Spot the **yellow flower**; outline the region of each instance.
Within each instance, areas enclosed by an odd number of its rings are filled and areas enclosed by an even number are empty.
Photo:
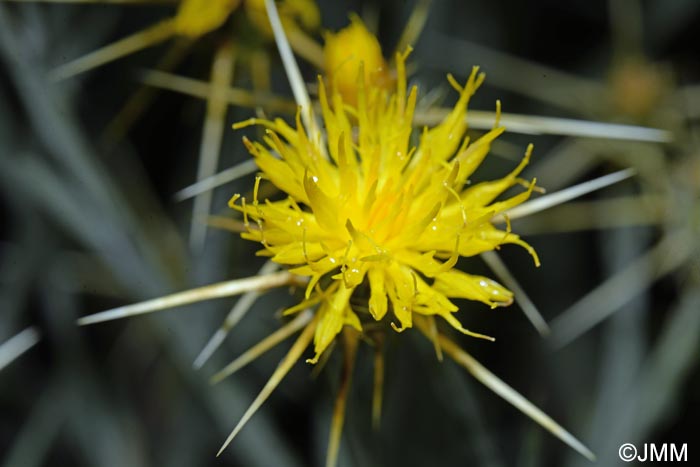
[[[465,136],[467,104],[485,78],[476,67],[463,87],[447,75],[460,97],[439,125],[414,134],[412,126],[418,88],[407,89],[404,53],[395,57],[395,81],[377,82],[370,71],[387,69],[377,43],[357,19],[348,29],[326,37],[329,75],[345,66],[344,71],[329,79],[330,93],[319,76],[319,101],[324,129],[317,126],[301,76],[288,46],[279,48],[300,108],[293,127],[281,120],[252,119],[233,126],[261,125],[267,129],[262,143],[243,140],[263,173],[256,181],[251,201],[236,194],[228,204],[243,214],[244,238],[262,243],[261,255],[272,257],[256,276],[213,284],[97,313],[78,320],[82,326],[206,300],[245,293],[194,363],[200,367],[250,308],[259,292],[278,287],[306,285],[305,298],[285,313],[297,315],[213,376],[212,381],[221,381],[298,331],[299,336],[221,447],[219,456],[269,397],[314,340],[315,355],[311,362],[330,355],[329,345],[342,338],[343,369],[331,423],[326,466],[335,466],[360,334],[374,346],[373,423],[378,426],[381,412],[384,371],[383,340],[389,324],[397,332],[413,326],[434,343],[438,356],[447,355],[493,391],[590,460],[596,459],[592,452],[557,423],[478,362],[436,327],[436,314],[462,333],[492,339],[465,329],[456,316],[458,308],[450,299],[467,298],[494,307],[511,304],[514,294],[492,280],[455,269],[459,258],[487,252],[508,243],[522,245],[540,265],[535,251],[511,231],[507,215],[522,216],[600,188],[600,183],[578,185],[554,194],[545,202],[510,210],[528,199],[536,183],[518,178],[533,151],[530,145],[521,163],[502,179],[474,184],[469,180],[487,155],[491,142],[503,132],[498,104],[494,128],[473,143]],[[260,184],[263,177],[284,192],[273,200],[259,200]],[[286,32],[278,20],[272,22],[276,41],[284,45]],[[528,189],[510,198],[497,200],[513,185],[523,185]],[[629,170],[606,177],[606,185],[630,176]],[[493,225],[505,219],[507,228],[501,231]],[[276,264],[287,266],[287,271],[275,272]]]
[[[364,322],[388,321],[397,332],[412,327],[414,315],[439,316],[459,331],[476,337],[489,338],[465,329],[455,315],[459,308],[449,299],[462,298],[479,301],[493,307],[511,304],[512,293],[491,279],[470,274],[454,269],[459,257],[469,257],[511,243],[525,247],[539,263],[533,249],[508,229],[499,231],[491,222],[492,218],[526,200],[534,187],[534,179],[525,191],[503,201],[495,201],[506,189],[523,182],[517,176],[528,162],[531,146],[520,164],[510,174],[498,180],[471,185],[468,180],[487,155],[491,142],[504,131],[498,126],[471,144],[466,136],[465,114],[468,102],[485,77],[475,68],[464,87],[449,79],[460,95],[457,104],[440,124],[413,136],[412,123],[418,88],[406,89],[405,55],[396,54],[397,82],[393,91],[367,85],[362,64],[357,75],[357,105],[347,102],[339,91],[327,93],[323,80],[319,78],[319,92],[325,135],[305,129],[298,113],[295,128],[280,120],[251,119],[233,127],[258,124],[267,128],[264,144],[243,139],[265,178],[286,194],[285,200],[258,200],[258,178],[252,203],[236,194],[228,204],[243,213],[248,230],[242,237],[262,243],[261,254],[289,267],[292,273],[310,278],[304,302],[288,311],[298,311],[319,303],[314,336],[315,356],[310,362],[315,362],[346,325],[361,330]],[[365,301],[367,306],[351,305],[352,296]]]

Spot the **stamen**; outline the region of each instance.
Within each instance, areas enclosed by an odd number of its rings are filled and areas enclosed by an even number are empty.
[[[469,336],[494,342],[496,338],[478,333],[473,332],[463,327],[457,318],[450,312],[446,312],[441,314],[440,314],[449,324],[460,332],[464,334]]]
[[[457,233],[455,241],[455,247],[448,260],[441,264],[430,276],[433,277],[450,270],[456,265],[459,258],[459,249],[461,234]]]
[[[506,226],[506,231],[509,235],[512,231],[511,223],[510,219],[510,216],[504,213],[503,216],[504,220],[505,218]]]
[[[351,288],[351,286],[347,279],[348,257],[351,248],[353,244],[352,240],[349,240],[344,254],[343,261],[341,267],[341,272],[344,284],[347,289]]]
[[[244,218],[244,224],[248,230],[250,230],[250,226],[248,218],[248,211],[246,208],[246,198],[244,197],[240,197],[241,201],[242,211]]]
[[[232,124],[232,130],[238,130],[243,129],[251,126],[264,125],[268,122],[263,119],[252,117],[245,120],[238,122]],[[244,141],[248,138],[244,137]]]
[[[315,289],[322,276],[321,274],[316,274],[310,277],[310,279],[305,290],[305,299],[308,300],[310,299],[312,291]]]
[[[260,176],[256,176],[255,181],[254,188],[253,192],[254,206],[258,207],[258,196],[260,183],[262,179],[262,177]]]
[[[537,253],[534,248],[520,238],[510,238],[507,243],[513,243],[519,245],[525,249],[530,255],[532,257],[536,267],[540,267],[541,264]]]
[[[234,194],[230,199],[228,202],[228,206],[233,209],[237,209],[236,201],[241,198],[241,195],[239,194]]]
[[[396,105],[400,115],[403,115],[405,111],[406,94],[407,82],[406,76],[405,61],[412,51],[411,45],[410,47],[409,45],[403,53],[396,52],[396,61],[397,83],[396,88],[397,92],[396,97]]]
[[[459,83],[450,72],[447,75],[447,79],[449,83],[457,92],[461,94],[462,93],[464,88]]]
[[[500,100],[496,100],[496,115],[492,130],[493,129],[497,129],[500,125],[501,113],[501,102]]]
[[[306,240],[307,230],[305,226],[302,231],[302,253],[306,264],[310,264],[306,246]]]
[[[448,192],[455,198],[460,209],[462,220],[462,228],[466,227],[468,223],[468,219],[466,211],[466,207],[464,205],[461,198],[457,192],[451,187],[445,187]]]

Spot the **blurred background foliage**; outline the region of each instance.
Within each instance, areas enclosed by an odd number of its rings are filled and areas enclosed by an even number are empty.
[[[155,94],[145,112],[121,138],[108,137],[105,128],[173,43],[161,44],[67,80],[53,83],[47,74],[58,65],[174,14],[169,2],[77,5],[1,2],[0,7],[0,205],[0,343],[28,328],[42,337],[39,343],[0,371],[0,461],[9,466],[56,465],[92,466],[321,465],[325,456],[331,408],[341,366],[337,354],[317,377],[305,364],[299,364],[219,460],[213,456],[285,352],[284,344],[217,386],[208,385],[209,376],[279,325],[278,310],[295,302],[285,289],[266,294],[201,370],[192,370],[192,362],[236,300],[223,299],[81,329],[73,324],[79,316],[198,285],[255,274],[262,264],[254,245],[223,229],[208,229],[204,247],[193,252],[188,246],[193,201],[174,202],[173,193],[195,181],[206,102],[167,90]],[[536,152],[526,174],[551,191],[620,168],[635,167],[639,174],[630,181],[512,224],[538,250],[543,266],[535,270],[529,257],[517,248],[505,248],[501,255],[553,329],[549,338],[541,338],[516,307],[494,310],[465,301],[461,318],[470,329],[498,337],[494,344],[463,337],[461,344],[490,369],[563,424],[598,455],[600,465],[615,465],[620,443],[689,443],[689,457],[697,455],[693,434],[700,414],[700,263],[698,257],[700,166],[697,120],[700,116],[699,3],[694,0],[495,2],[434,1],[412,56],[412,79],[427,96],[422,105],[447,105],[456,97],[444,78],[447,71],[464,81],[473,65],[480,65],[488,77],[469,108],[491,111],[499,98],[506,112],[638,124],[672,131],[673,141],[665,144],[505,133],[479,176],[484,179],[508,172],[532,141]],[[542,466],[583,465],[587,462],[448,361],[439,364],[430,345],[410,332],[389,338],[384,413],[380,430],[371,430],[371,352],[360,349],[338,465]],[[232,40],[238,54],[256,48],[269,50],[271,87],[276,94],[290,96],[285,76],[269,39],[247,30],[235,14],[224,26],[192,43],[174,73],[206,81],[219,44]],[[348,12],[359,13],[378,34],[387,54],[396,46],[408,16],[419,1],[320,2],[322,27],[333,31],[348,24]],[[249,158],[230,123],[251,117],[256,109],[229,106],[218,166],[219,171]],[[252,189],[251,176],[215,189],[210,213],[228,216],[228,197]],[[241,66],[234,79],[236,87],[252,89],[254,76]],[[471,272],[490,273],[477,257],[459,266]],[[306,82],[314,82],[317,69],[302,61]]]

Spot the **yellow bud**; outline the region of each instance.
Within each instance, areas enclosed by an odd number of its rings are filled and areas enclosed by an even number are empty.
[[[362,64],[364,68],[364,80],[367,86],[388,88],[393,84],[377,38],[370,33],[359,18],[353,17],[349,26],[336,33],[328,33],[325,39],[324,58],[325,73],[330,83],[342,96],[345,102],[355,105],[357,101],[358,77]]]
[[[235,9],[240,5],[240,0],[183,0],[175,17],[175,30],[177,34],[192,38],[197,38],[221,26]]]
[[[281,3],[279,9],[283,22],[285,18],[296,21],[305,29],[309,31],[313,31],[319,28],[321,22],[320,13],[314,0],[286,0]]]
[[[277,6],[281,21],[285,29],[299,24],[306,30],[312,31],[318,28],[320,24],[320,13],[314,0],[286,0],[278,2]],[[272,30],[268,19],[264,0],[246,0],[244,7],[249,20],[263,33],[271,39],[273,35]]]
[[[653,64],[637,58],[630,58],[615,65],[610,76],[610,89],[614,110],[638,121],[647,119],[652,115],[668,92],[671,83],[670,74],[666,68],[661,65]]]

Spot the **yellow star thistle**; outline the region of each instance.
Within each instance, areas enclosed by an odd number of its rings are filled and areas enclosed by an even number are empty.
[[[359,330],[368,316],[377,321],[388,320],[397,332],[412,327],[414,314],[441,317],[460,332],[480,338],[492,338],[465,329],[454,315],[458,308],[450,299],[461,298],[480,301],[494,308],[512,303],[513,293],[489,278],[468,274],[454,268],[460,256],[472,256],[511,243],[525,247],[539,265],[535,251],[508,228],[500,231],[490,222],[493,217],[527,200],[536,182],[527,183],[527,190],[503,201],[494,200],[507,189],[524,181],[517,177],[529,160],[531,145],[521,163],[504,178],[471,186],[468,180],[487,155],[491,142],[505,130],[497,126],[470,145],[465,118],[468,101],[485,78],[476,67],[463,87],[448,77],[460,95],[455,107],[439,125],[422,131],[417,147],[412,144],[412,122],[417,96],[416,86],[407,91],[405,65],[406,54],[396,55],[397,83],[394,91],[365,86],[365,76],[361,66],[357,81],[357,106],[348,103],[332,82],[330,95],[319,78],[319,96],[327,144],[318,136],[312,139],[297,114],[295,128],[280,120],[252,119],[233,126],[239,128],[256,123],[267,128],[264,144],[243,139],[265,177],[288,196],[284,200],[259,202],[258,179],[252,203],[236,194],[228,204],[243,214],[248,229],[243,238],[260,242],[265,247],[259,253],[290,267],[292,273],[310,278],[304,301],[288,312],[301,310],[319,303],[314,336],[315,363],[346,324]],[[363,282],[369,285],[368,313],[351,305],[349,300]]]
[[[463,87],[448,75],[449,82],[460,93],[458,101],[437,126],[412,134],[418,88],[407,89],[405,63],[408,53],[396,55],[394,77],[375,81],[373,72],[387,69],[376,40],[358,20],[340,33],[326,35],[326,81],[319,77],[319,104],[324,127],[322,132],[310,110],[310,100],[273,1],[266,0],[272,29],[299,108],[294,127],[281,120],[253,119],[234,125],[234,129],[256,124],[267,128],[263,142],[244,141],[263,174],[256,179],[252,202],[236,194],[228,204],[243,214],[244,238],[262,243],[260,254],[271,257],[256,276],[216,283],[82,317],[77,323],[85,325],[181,306],[204,300],[244,294],[194,362],[199,368],[252,306],[258,294],[277,287],[306,286],[305,299],[285,312],[295,317],[213,375],[212,382],[221,381],[297,332],[298,337],[220,448],[219,456],[265,402],[314,340],[315,352],[312,363],[330,355],[329,345],[342,338],[343,369],[330,428],[326,466],[336,463],[360,331],[374,348],[373,425],[379,426],[384,375],[383,330],[388,322],[398,332],[414,326],[434,344],[439,355],[445,354],[498,395],[591,461],[594,454],[561,426],[474,359],[437,328],[436,314],[457,330],[475,337],[492,339],[465,329],[457,318],[453,297],[480,301],[494,308],[512,303],[513,293],[490,279],[455,270],[459,258],[484,253],[484,260],[516,291],[518,286],[491,251],[507,243],[522,245],[540,266],[535,251],[511,231],[507,216],[522,217],[629,177],[631,171],[622,171],[566,189],[520,206],[530,195],[536,184],[517,178],[533,152],[530,145],[521,163],[502,179],[471,185],[470,178],[488,154],[491,142],[501,134],[499,103],[494,128],[470,145],[465,117],[468,101],[485,79],[476,67]],[[276,201],[258,199],[263,177],[288,195]],[[496,199],[516,184],[526,186],[526,191],[501,201]],[[307,0],[290,0],[286,3],[303,6]],[[288,266],[288,271],[277,271],[277,264]],[[505,220],[505,231],[494,227]],[[346,80],[354,72],[356,80]]]

